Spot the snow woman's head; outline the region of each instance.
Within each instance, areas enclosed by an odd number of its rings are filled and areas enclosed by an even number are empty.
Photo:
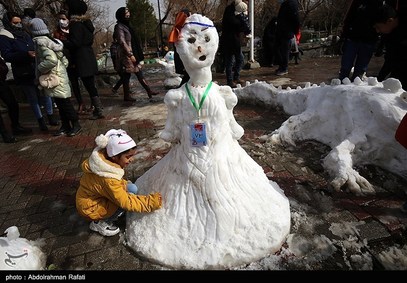
[[[199,14],[192,14],[191,16],[187,17],[179,33],[177,41],[175,41],[175,46],[186,69],[188,70],[210,66],[213,64],[218,47],[219,41],[219,37],[216,29],[212,21],[208,18]]]

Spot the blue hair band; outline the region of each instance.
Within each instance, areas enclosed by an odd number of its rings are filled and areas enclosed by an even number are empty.
[[[183,26],[187,25],[188,24],[193,24],[202,26],[207,27],[214,27],[214,25],[211,25],[198,22],[186,22]]]

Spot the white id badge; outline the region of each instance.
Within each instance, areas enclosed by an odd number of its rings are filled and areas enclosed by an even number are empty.
[[[191,142],[191,146],[196,147],[206,146],[207,144],[206,128],[206,124],[204,123],[195,123],[190,125]]]

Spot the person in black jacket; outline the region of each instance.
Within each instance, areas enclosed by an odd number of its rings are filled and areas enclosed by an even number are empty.
[[[86,14],[88,7],[86,3],[82,0],[65,0],[64,10],[68,11],[69,25],[69,34],[66,41],[64,43],[65,47],[68,49],[71,56],[71,63],[76,70],[86,90],[89,93],[92,105],[94,107],[93,114],[90,118],[92,120],[100,119],[104,118],[102,104],[95,83],[95,76],[98,71],[97,61],[92,47],[94,39],[94,31],[95,29],[91,20]]]
[[[275,56],[276,51],[275,48],[276,33],[277,23],[277,17],[272,17],[272,18],[267,24],[264,30],[263,35],[262,43],[263,49],[264,62],[264,66],[271,67],[276,63]]]
[[[382,35],[384,46],[386,51],[385,60],[382,70],[386,68],[385,74],[382,79],[388,76],[399,80],[404,90],[407,90],[407,74],[404,67],[407,65],[407,24],[405,16],[406,16],[406,6],[402,7],[383,5],[376,14],[374,21],[374,27],[376,31]],[[400,141],[397,137],[398,135],[405,136],[407,134],[399,129],[396,133],[396,140]],[[400,207],[403,212],[407,213],[407,201]]]
[[[281,5],[277,17],[276,41],[277,59],[279,66],[276,71],[276,75],[282,76],[288,74],[288,67],[289,55],[291,47],[291,40],[298,32],[300,28],[298,1],[296,0],[279,0]]]
[[[339,75],[339,79],[342,80],[347,77],[352,81],[357,77],[361,78],[366,72],[370,61],[375,51],[378,40],[378,35],[373,26],[373,18],[379,8],[382,4],[383,0],[353,0],[347,13],[344,20],[342,33],[340,37],[343,42],[341,64]],[[351,75],[352,69],[353,67],[353,72]]]
[[[60,123],[53,114],[53,106],[51,98],[46,96],[40,96],[35,80],[36,75],[35,70],[35,50],[34,43],[29,33],[24,30],[21,22],[21,18],[18,14],[11,12],[7,12],[3,14],[2,22],[7,33],[0,33],[0,52],[5,61],[11,63],[12,71],[15,82],[20,87],[31,107],[38,122],[39,127],[41,131],[49,131],[42,113],[40,105],[44,105],[47,114],[49,125],[56,126]]]
[[[377,32],[382,35],[382,38],[386,52],[385,57],[385,61],[380,73],[382,77],[377,79],[382,80],[389,76],[399,80],[404,90],[407,90],[407,74],[404,67],[407,65],[407,27],[406,14],[407,6],[402,6],[394,5],[395,3],[388,2],[390,5],[384,5],[378,9],[374,19],[374,27]],[[395,136],[398,141],[397,135],[405,136],[407,134],[398,129]],[[407,202],[404,203],[400,209],[407,214]]]
[[[241,83],[240,78],[240,72],[243,66],[244,58],[242,51],[240,38],[242,34],[247,35],[251,32],[247,22],[247,16],[243,13],[247,13],[247,4],[239,0],[235,0],[226,7],[222,19],[222,33],[220,39],[220,45],[222,48],[221,52],[224,58],[227,83],[230,87],[235,88],[237,83]]]
[[[7,110],[12,126],[12,133],[9,132],[4,123],[4,121],[0,113],[0,133],[5,143],[14,143],[18,140],[13,135],[32,133],[31,129],[22,127],[19,122],[19,106],[18,102],[15,97],[13,92],[8,84],[6,80],[8,71],[8,66],[1,56],[0,58],[0,98],[6,106],[8,111]]]
[[[184,65],[176,49],[175,45],[175,41],[177,40],[176,36],[172,36],[170,33],[169,39],[169,43],[173,43],[174,55],[175,74],[176,73],[180,75],[181,75],[182,79],[179,86],[180,87],[185,83],[189,81],[190,77],[186,70],[185,69]],[[172,34],[174,31],[174,29],[179,31],[182,27],[182,26],[185,21],[185,19],[191,15],[190,11],[186,8],[184,8],[177,14],[176,18],[176,22],[173,29]]]
[[[382,38],[386,52],[385,57],[385,61],[382,70],[384,71],[380,78],[378,77],[379,81],[383,80],[387,77],[392,77],[398,79],[401,83],[404,90],[407,90],[407,73],[404,68],[407,64],[407,22],[403,17],[399,16],[395,9],[389,5],[383,5],[376,14],[374,26],[375,30],[382,35]]]
[[[78,104],[78,111],[77,109],[78,114],[84,114],[86,107],[83,100],[80,88],[79,79],[76,69],[72,61],[70,53],[68,49],[64,45],[64,54],[67,58],[69,60],[69,64],[67,68],[69,80],[70,80],[71,89],[75,97]],[[69,25],[68,14],[65,10],[61,10],[58,14],[58,23],[56,28],[52,35],[55,38],[59,40],[63,43],[67,40],[69,33]]]

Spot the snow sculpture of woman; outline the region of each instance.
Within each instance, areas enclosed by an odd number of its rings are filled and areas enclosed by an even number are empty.
[[[168,154],[136,181],[140,194],[146,194],[152,191],[162,192],[163,200],[163,208],[150,214],[129,213],[127,217],[126,238],[128,246],[151,261],[168,267],[180,269],[221,269],[239,266],[255,261],[274,253],[280,249],[290,231],[290,212],[288,200],[275,182],[269,181],[263,170],[244,150],[238,142],[245,130],[234,120],[233,109],[238,99],[229,86],[220,86],[212,82],[211,68],[218,46],[219,39],[216,29],[208,18],[198,14],[194,14],[187,18],[179,34],[176,47],[190,77],[190,81],[177,89],[168,90],[164,100],[168,109],[168,115],[165,128],[160,134],[161,138],[173,144]]]

